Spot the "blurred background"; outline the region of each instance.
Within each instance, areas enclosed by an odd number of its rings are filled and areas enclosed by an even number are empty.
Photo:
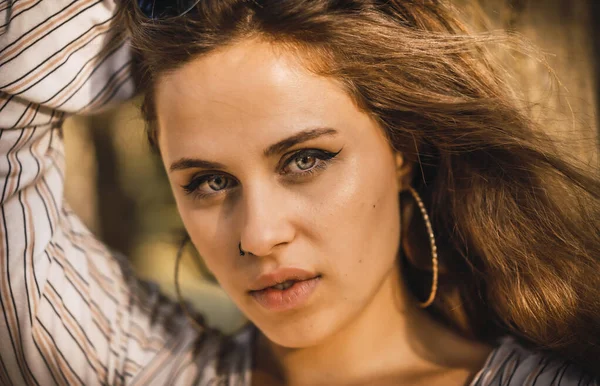
[[[93,232],[108,245],[128,256],[140,276],[157,282],[167,294],[174,295],[174,261],[183,230],[160,159],[150,151],[145,139],[144,126],[139,113],[139,98],[99,115],[69,118],[64,130],[67,159],[66,197],[69,203]],[[558,78],[558,84],[546,67],[535,58],[500,51],[503,58],[516,74],[515,80],[523,88],[525,99],[532,103],[533,112],[547,121],[546,128],[564,138],[571,138],[572,131],[583,132],[589,141],[580,142],[582,155],[587,162],[599,162],[592,153],[598,149],[598,112],[600,97],[600,0],[452,0],[453,4],[467,15],[467,19],[478,28],[508,29],[520,32],[547,54],[547,61]],[[207,316],[208,323],[232,332],[244,322],[241,315],[189,246],[182,261],[180,280],[183,295]],[[476,8],[481,8],[489,19],[485,24],[471,16]]]

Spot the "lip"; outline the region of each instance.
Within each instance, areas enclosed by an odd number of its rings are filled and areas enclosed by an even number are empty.
[[[257,279],[250,287],[249,293],[256,291],[260,291],[289,280],[302,281],[314,278],[319,275],[319,274],[298,268],[288,267],[283,267],[261,275]]]
[[[287,311],[298,308],[307,302],[316,289],[321,280],[321,276],[317,276],[300,281],[296,281],[291,287],[281,290],[269,287],[261,290],[251,291],[250,294],[258,304],[267,310],[277,312]]]

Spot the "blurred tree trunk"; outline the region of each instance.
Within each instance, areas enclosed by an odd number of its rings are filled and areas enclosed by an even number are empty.
[[[97,115],[89,118],[89,122],[91,137],[97,158],[97,181],[99,224],[99,237],[110,247],[130,257],[137,226],[137,219],[134,200],[125,193],[119,175],[119,165],[112,127],[114,125],[112,112]]]

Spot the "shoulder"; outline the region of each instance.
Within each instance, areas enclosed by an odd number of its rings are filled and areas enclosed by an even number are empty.
[[[583,371],[575,364],[550,355],[546,353],[535,351],[527,348],[521,344],[513,337],[506,337],[501,340],[500,344],[489,357],[485,365],[472,382],[471,386],[579,386],[600,386],[600,379]]]

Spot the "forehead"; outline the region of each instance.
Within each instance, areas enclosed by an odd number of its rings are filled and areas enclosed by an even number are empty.
[[[337,81],[316,75],[306,69],[296,54],[263,41],[244,41],[201,57],[160,78],[156,88],[156,107],[159,129],[159,142],[163,151],[175,137],[179,139],[202,136],[204,141],[211,141],[217,137],[233,139],[250,132],[255,140],[263,135],[271,138],[284,136],[311,126],[323,126],[334,127],[347,126],[350,121],[354,126],[367,121],[368,117],[357,108],[350,97]]]

